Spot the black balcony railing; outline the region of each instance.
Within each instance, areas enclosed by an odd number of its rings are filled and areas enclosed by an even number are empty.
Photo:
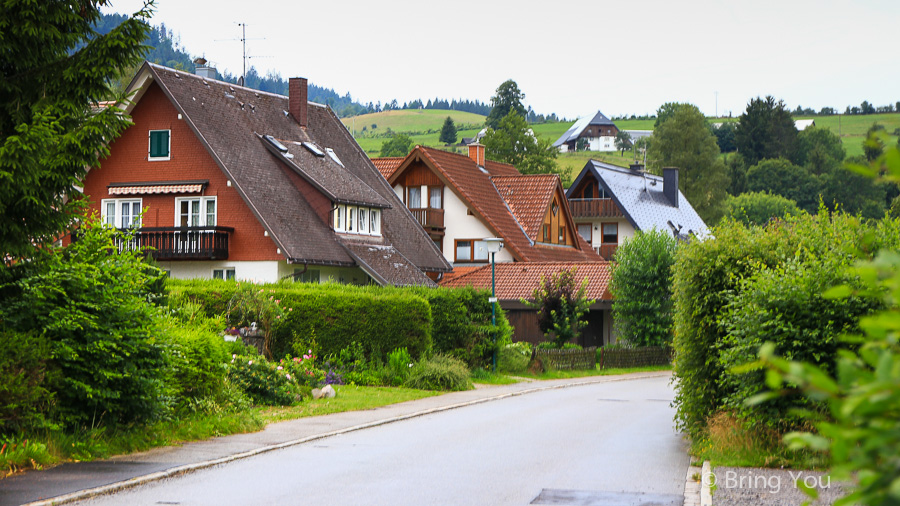
[[[129,249],[139,249],[146,250],[148,255],[158,260],[223,260],[228,258],[229,252],[229,236],[235,231],[232,227],[144,227],[133,230],[130,236],[124,233],[116,237],[116,244],[120,250]],[[77,233],[73,233],[73,240],[77,240]]]

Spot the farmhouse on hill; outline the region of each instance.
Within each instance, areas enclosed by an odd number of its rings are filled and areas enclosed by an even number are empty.
[[[224,278],[272,282],[286,278],[315,282],[331,280],[347,284],[434,285],[432,279],[452,268],[328,106],[307,102],[307,79],[290,79],[288,97],[254,90],[145,62],[128,88],[133,100],[124,107],[135,123],[110,145],[111,155],[87,174],[83,186],[92,209],[108,224],[121,229],[136,229],[134,240],[119,247],[151,247],[150,253],[173,278]]]
[[[614,123],[601,112],[597,111],[595,115],[589,115],[576,121],[553,145],[563,152],[569,152],[576,151],[579,140],[584,140],[587,144],[587,150],[594,151],[616,151],[615,140],[619,130]]]
[[[590,159],[567,192],[567,198],[580,236],[586,241],[605,259],[612,260],[621,241],[634,235],[635,231],[657,229],[670,232],[677,238],[686,240],[693,236],[704,237],[708,234],[708,228],[678,188],[678,169],[664,168],[662,177],[646,173],[640,165],[625,168]]]

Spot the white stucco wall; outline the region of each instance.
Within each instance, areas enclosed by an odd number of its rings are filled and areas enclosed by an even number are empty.
[[[444,193],[444,210],[445,234],[443,242],[443,254],[448,261],[453,263],[455,258],[455,240],[462,239],[482,239],[496,236],[477,217],[468,214],[466,205],[448,186]],[[495,257],[496,262],[513,262],[513,257],[505,246]],[[455,264],[459,266],[480,265],[476,263],[466,262]]]
[[[592,151],[616,151],[615,142],[615,136],[602,136],[600,137],[595,137],[589,138],[589,149]]]
[[[293,274],[296,268],[302,270],[304,266],[296,264],[289,264],[285,261],[226,261],[173,261],[159,262],[160,267],[169,271],[171,277],[175,279],[212,279],[214,269],[228,269],[233,268],[235,272],[235,279],[239,281],[251,281],[259,283],[273,283]],[[359,267],[341,267],[317,266],[309,265],[308,270],[319,270],[321,283],[332,281],[342,283],[367,284],[371,278]]]
[[[626,218],[623,217],[619,218],[597,218],[592,220],[580,219],[576,220],[576,232],[579,224],[590,223],[592,227],[591,247],[597,248],[602,245],[602,224],[607,223],[618,223],[618,244],[621,244],[625,238],[630,238],[634,236],[635,230]]]

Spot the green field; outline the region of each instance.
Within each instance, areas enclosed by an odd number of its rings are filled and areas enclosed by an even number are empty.
[[[445,148],[438,139],[441,126],[447,116],[451,116],[458,127],[470,127],[458,132],[458,139],[475,136],[482,127],[486,116],[458,111],[421,109],[388,111],[341,119],[351,131],[362,148],[369,156],[377,156],[386,137],[387,129],[408,134],[417,145]],[[862,145],[868,128],[876,122],[884,126],[889,134],[900,128],[900,113],[845,116],[799,117],[794,119],[814,119],[818,128],[827,128],[840,135],[848,157],[863,155]],[[613,153],[583,152],[560,154],[558,161],[560,167],[572,177],[578,174],[588,160],[592,158],[627,167],[632,161],[632,155],[628,152],[624,158]],[[538,137],[555,141],[575,122],[552,122],[532,125],[532,129]],[[619,120],[614,123],[620,130],[652,130],[655,120]],[[710,122],[736,122],[738,117],[726,118],[711,118]],[[459,147],[451,149],[460,152],[464,151]],[[373,130],[371,124],[378,125]]]

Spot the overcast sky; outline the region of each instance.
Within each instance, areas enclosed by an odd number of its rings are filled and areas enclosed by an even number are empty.
[[[706,114],[739,115],[752,97],[772,95],[791,106],[844,108],[867,100],[877,106],[900,101],[900,66],[898,62],[899,0],[832,1],[828,0],[630,0],[509,1],[329,0],[310,2],[283,0],[157,0],[152,25],[164,24],[180,36],[181,45],[192,55],[205,55],[221,72],[242,73],[241,23],[246,23],[249,62],[263,74],[271,70],[285,77],[299,76],[362,102],[439,98],[489,99],[503,80],[515,79],[533,110],[574,119],[600,110],[609,116],[652,113],[665,101],[693,102]],[[114,0],[106,12],[132,13],[142,4],[138,0]]]

